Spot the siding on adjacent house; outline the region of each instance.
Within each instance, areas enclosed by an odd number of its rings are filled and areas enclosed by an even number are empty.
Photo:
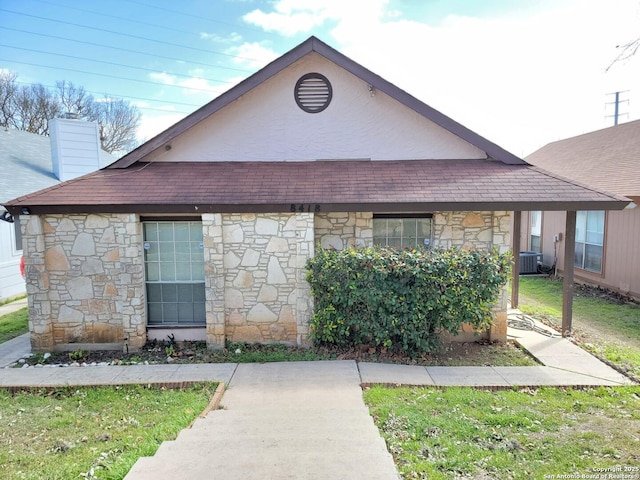
[[[25,294],[25,284],[24,280],[20,274],[20,259],[22,251],[16,249],[15,235],[14,230],[14,224],[0,221],[0,300],[5,300]]]
[[[618,211],[607,211],[605,218],[605,234],[603,258],[603,273],[599,274],[576,268],[575,273],[576,280],[600,286],[618,292],[640,298],[640,231],[640,208]],[[557,259],[558,273],[562,273],[564,262],[564,236],[566,216],[565,212],[543,212],[542,219],[542,242],[543,264],[552,265],[554,257],[554,235],[562,232],[563,240],[557,243]],[[521,250],[530,250],[530,224],[528,212],[523,212],[522,223]]]

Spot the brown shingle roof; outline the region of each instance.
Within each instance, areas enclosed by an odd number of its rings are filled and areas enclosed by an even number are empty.
[[[527,161],[546,170],[594,187],[598,189],[630,197],[640,197],[640,119],[631,122],[551,143],[526,157]]]
[[[9,202],[6,206],[13,214],[19,214],[22,207],[28,207],[32,213],[54,213],[129,212],[142,213],[267,212],[290,211],[291,205],[319,206],[320,211],[346,211],[405,212],[459,210],[510,210],[621,209],[628,203],[625,199],[603,193],[560,179],[537,168],[525,165],[511,165],[489,160],[400,160],[392,161],[244,162],[222,162],[138,163],[125,169],[105,169],[88,175]]]

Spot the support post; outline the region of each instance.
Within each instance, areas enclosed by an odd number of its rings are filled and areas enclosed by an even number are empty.
[[[562,335],[565,337],[571,335],[572,329],[572,309],[574,289],[574,272],[575,250],[576,211],[566,211],[565,241],[564,258],[563,298],[562,321]]]
[[[513,218],[512,241],[512,250],[514,261],[512,271],[511,308],[517,308],[519,303],[519,285],[520,263],[521,222],[521,211],[513,211]]]

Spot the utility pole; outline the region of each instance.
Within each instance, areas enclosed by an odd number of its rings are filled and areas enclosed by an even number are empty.
[[[606,115],[605,118],[614,117],[614,125],[617,126],[619,122],[619,116],[621,115],[619,111],[619,107],[621,102],[620,97],[620,93],[627,93],[630,91],[626,90],[621,92],[619,91],[612,93],[606,95],[614,95],[616,99],[612,102],[607,102],[606,105],[614,105],[614,115]],[[623,103],[629,104],[629,100],[622,100]],[[626,112],[621,114],[628,116],[628,112]]]

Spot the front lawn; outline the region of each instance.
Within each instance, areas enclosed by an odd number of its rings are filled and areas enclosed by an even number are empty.
[[[0,389],[0,464],[2,468],[2,479],[31,479],[64,480],[81,478],[86,479],[122,479],[139,457],[153,455],[162,441],[174,439],[180,430],[187,427],[208,405],[216,384],[202,384],[177,390],[170,390],[149,386],[94,387],[25,390],[15,393]]]
[[[364,396],[376,423],[403,477],[409,479],[529,479],[558,478],[624,478],[606,476],[586,477],[603,472],[625,472],[640,478],[640,386],[580,390],[551,388],[487,391],[465,388],[394,388],[375,387],[365,391]]]
[[[0,317],[0,344],[28,332],[28,308],[26,307],[17,311]]]
[[[573,332],[576,339],[582,347],[600,355],[636,376],[640,376],[640,305],[625,300],[601,290],[576,286],[573,304]],[[520,277],[520,288],[519,309],[525,313],[545,320],[559,328],[561,327],[562,305],[562,281],[538,277]]]

